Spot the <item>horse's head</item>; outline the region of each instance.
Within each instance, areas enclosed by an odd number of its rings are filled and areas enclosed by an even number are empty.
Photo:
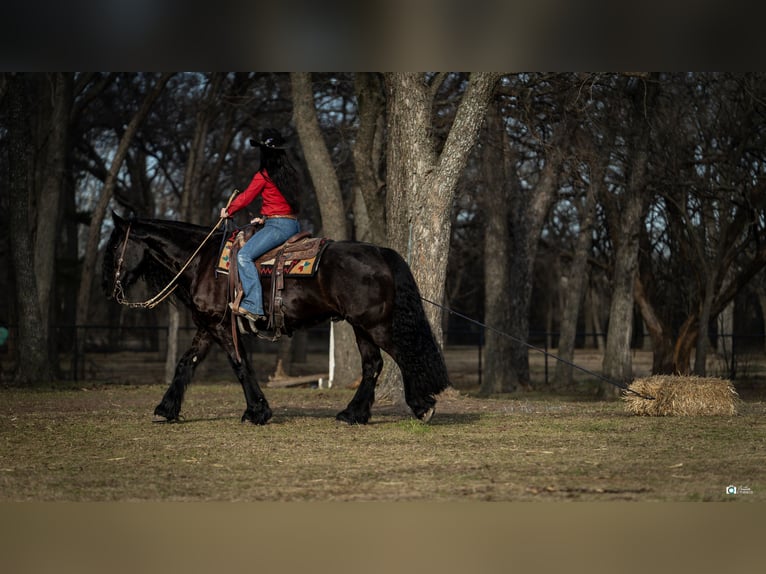
[[[141,240],[142,235],[133,222],[122,218],[113,212],[114,229],[108,241],[104,257],[102,280],[102,286],[108,298],[113,299],[120,295],[136,282],[138,278],[142,276],[145,270],[146,254],[146,247]]]

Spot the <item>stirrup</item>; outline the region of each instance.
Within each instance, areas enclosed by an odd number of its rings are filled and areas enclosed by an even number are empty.
[[[244,317],[245,318],[252,322],[263,321],[269,319],[264,315],[256,315],[232,302],[228,305],[231,310],[233,314]]]

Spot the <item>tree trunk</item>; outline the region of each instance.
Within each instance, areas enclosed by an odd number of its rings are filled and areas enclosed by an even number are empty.
[[[703,299],[699,322],[700,327],[696,344],[695,360],[693,373],[698,376],[706,376],[706,365],[707,353],[710,343],[708,334],[711,317],[711,311],[714,295],[714,287],[712,274],[708,274],[707,277],[705,293]]]
[[[592,285],[587,289],[586,302],[586,316],[587,320],[586,325],[586,330],[592,333],[592,344],[587,346],[597,349],[599,352],[603,352],[605,347],[604,332],[604,328],[600,311],[601,311],[600,296],[596,289]]]
[[[568,133],[566,126],[562,124],[548,154],[537,185],[533,188],[526,188],[520,185],[514,187],[515,195],[508,200],[515,207],[511,212],[511,248],[508,266],[513,269],[508,286],[508,292],[514,294],[511,309],[511,325],[510,334],[515,338],[511,345],[512,373],[512,384],[514,388],[528,388],[530,384],[529,359],[529,350],[525,343],[529,336],[529,320],[535,261],[542,227],[555,196],[565,143]]]
[[[679,331],[674,350],[674,371],[679,374],[686,375],[690,373],[692,352],[695,348],[699,330],[699,324],[696,316],[690,316],[683,324]]]
[[[382,83],[378,73],[357,73],[356,78],[356,91],[358,106],[359,123],[353,148],[353,157],[358,193],[355,199],[355,231],[357,240],[364,241],[384,246],[387,242],[384,193],[384,183],[379,176],[382,159],[382,137],[385,108],[385,100]]]
[[[507,291],[510,280],[510,266],[505,263],[510,257],[510,234],[508,226],[511,204],[508,200],[507,186],[513,186],[517,181],[511,173],[512,164],[506,128],[498,105],[492,105],[488,114],[482,165],[486,187],[482,196],[482,210],[486,218],[484,228],[484,321],[487,326],[485,333],[485,364],[480,393],[486,395],[514,390],[511,359],[511,340],[502,334],[509,331],[510,319],[510,308]]]
[[[734,311],[735,305],[731,301],[718,316],[718,334],[716,347],[716,351],[720,356],[728,359],[733,356],[733,340],[734,318]],[[760,308],[763,315],[763,309],[764,299],[760,289],[756,289]]]
[[[43,330],[40,334],[40,338],[48,342],[48,360],[54,372],[58,370],[58,348],[56,336],[51,336],[51,329],[56,319],[52,297],[56,265],[57,241],[61,227],[61,212],[59,208],[66,183],[69,122],[73,96],[72,92],[73,78],[71,73],[46,74],[43,80],[46,85],[42,92],[52,104],[51,117],[46,116],[46,125],[41,127],[41,141],[39,145],[44,151],[43,163],[44,171],[37,201],[34,252],[34,268],[38,289],[39,306],[43,318],[41,325]]]
[[[438,304],[443,304],[445,286],[446,264],[451,236],[451,214],[456,186],[478,135],[499,76],[491,73],[472,74],[441,153],[437,156],[432,134],[433,100],[438,84],[427,85],[425,75],[418,73],[390,73],[384,76],[388,98],[387,193],[386,217],[389,245],[399,252],[410,265],[423,297]],[[380,395],[398,403],[404,400],[399,372],[389,365],[379,387]],[[426,304],[425,309],[438,344],[442,344],[441,308]]]
[[[463,98],[441,154],[437,157],[431,133],[431,115],[433,104],[433,92],[429,92],[421,74],[387,74],[389,122],[387,215],[389,243],[409,261],[423,296],[440,303],[443,297],[447,258],[451,236],[451,214],[456,186],[467,161],[469,152],[476,141],[498,77],[494,74],[473,74]],[[431,306],[426,311],[438,337],[441,342],[440,310]]]
[[[656,84],[649,84],[645,90],[639,90],[632,94],[633,104],[629,137],[629,152],[632,159],[627,168],[627,175],[622,196],[614,199],[619,203],[618,209],[612,208],[613,220],[610,225],[615,245],[615,268],[612,283],[612,298],[603,368],[604,375],[620,382],[629,382],[632,378],[632,361],[631,346],[633,329],[635,277],[637,272],[641,229],[647,197],[646,189],[649,152],[650,132],[647,110],[651,110],[656,100],[658,90]],[[606,396],[617,396],[619,388],[605,383],[602,387],[602,394]]]
[[[194,131],[187,158],[181,202],[181,212],[183,220],[203,225],[213,217],[210,206],[202,185],[203,171],[206,164],[206,149],[210,128],[219,114],[218,97],[225,75],[221,73],[214,73],[209,78],[197,111]]]
[[[626,192],[628,196],[623,204],[619,221],[620,239],[616,246],[615,255],[615,269],[612,281],[612,299],[610,307],[609,323],[605,353],[603,361],[603,369],[605,376],[620,382],[629,382],[632,378],[632,364],[631,345],[633,328],[634,296],[634,285],[638,265],[639,227],[643,220],[643,198],[641,192]],[[604,385],[601,390],[607,395],[616,393],[612,387]]]
[[[558,350],[558,356],[569,362],[573,362],[577,329],[577,322],[584,299],[587,278],[588,258],[592,243],[592,230],[595,206],[596,190],[598,184],[593,181],[603,181],[603,173],[596,172],[588,186],[581,207],[582,211],[580,225],[580,229],[568,275],[568,285],[564,295]],[[559,388],[571,388],[573,384],[573,376],[572,367],[562,361],[558,361],[555,368],[554,385]]]
[[[673,340],[667,329],[655,312],[653,307],[647,298],[641,277],[636,277],[634,289],[635,300],[641,312],[642,317],[652,343],[653,357],[652,374],[674,374],[673,357]]]
[[[317,118],[310,73],[291,73],[291,80],[293,99],[293,118],[316,193],[322,218],[322,233],[338,240],[349,239],[348,227],[339,182]],[[334,345],[334,362],[335,368],[331,376],[330,384],[334,387],[342,388],[350,385],[361,376],[361,366],[352,327],[346,322],[332,322]]]
[[[18,329],[17,354],[17,365],[15,380],[17,384],[30,385],[49,382],[52,378],[48,357],[48,342],[46,338],[47,309],[41,309],[35,270],[34,251],[28,247],[34,244],[30,211],[30,197],[34,196],[33,172],[34,166],[34,153],[30,136],[31,130],[30,119],[34,113],[30,99],[30,78],[24,74],[14,74],[9,78],[7,92],[9,176],[8,202],[11,255],[14,268],[17,306],[16,313]]]

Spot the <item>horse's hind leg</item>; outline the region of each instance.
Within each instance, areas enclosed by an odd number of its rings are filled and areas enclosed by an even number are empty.
[[[354,396],[345,409],[336,415],[336,419],[351,424],[366,424],[369,420],[371,413],[371,409],[375,396],[375,386],[383,366],[383,362],[379,347],[361,330],[354,328],[358,347],[362,358],[362,380]]]
[[[178,421],[179,415],[186,388],[191,380],[195,369],[207,355],[212,342],[212,337],[207,331],[199,329],[194,337],[191,347],[186,351],[177,364],[172,382],[154,411],[155,421]]]

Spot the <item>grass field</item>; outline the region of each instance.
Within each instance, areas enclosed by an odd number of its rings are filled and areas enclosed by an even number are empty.
[[[84,388],[34,390],[0,389],[0,501],[444,501],[563,501],[718,501],[745,502],[766,500],[766,422],[766,402],[748,399],[737,417],[638,417],[627,414],[622,403],[533,395],[480,399],[452,389],[442,395],[432,424],[423,425],[395,406],[375,405],[370,425],[350,427],[333,419],[350,399],[352,390],[265,389],[275,416],[264,428],[238,422],[245,405],[239,386],[231,383],[203,383],[190,386],[179,424],[152,424],[151,413],[164,392],[164,385],[94,385]],[[738,487],[737,495],[725,494],[729,484]]]

